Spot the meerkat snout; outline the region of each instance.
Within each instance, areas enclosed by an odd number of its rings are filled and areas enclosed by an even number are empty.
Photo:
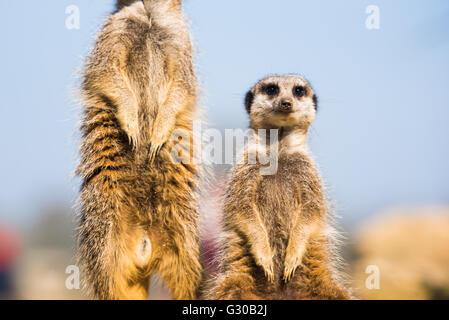
[[[283,112],[289,113],[287,112],[292,112],[292,106],[293,104],[291,100],[289,99],[285,99],[281,101],[279,109],[282,113]]]

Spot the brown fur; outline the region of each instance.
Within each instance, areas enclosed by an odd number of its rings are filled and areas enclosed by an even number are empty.
[[[260,172],[261,164],[248,164],[248,150],[245,156],[245,161],[235,168],[224,203],[223,232],[221,242],[222,252],[220,256],[221,268],[216,278],[211,281],[204,297],[210,299],[344,299],[349,299],[349,294],[340,283],[333,263],[332,238],[327,231],[329,227],[327,223],[329,213],[320,176],[309,154],[306,144],[306,133],[315,116],[316,100],[313,90],[305,80],[296,76],[279,76],[262,79],[249,93],[246,100],[251,122],[251,129],[280,129],[278,169],[274,175],[261,176]],[[280,89],[276,96],[270,97],[263,92],[265,84],[276,84]],[[306,90],[306,94],[300,98],[293,96],[292,89],[296,86],[303,86]],[[290,113],[279,112],[280,104],[289,100],[293,106]]]
[[[78,256],[87,289],[95,299],[146,299],[150,275],[157,273],[166,281],[174,299],[195,299],[202,277],[202,267],[200,263],[198,196],[199,171],[193,164],[174,163],[169,151],[176,145],[169,138],[174,129],[182,129],[191,134],[192,120],[196,117],[197,83],[193,68],[191,42],[178,0],[150,0],[130,5],[110,16],[100,32],[95,46],[87,60],[82,87],[84,114],[81,130],[82,136],[81,159],[77,172],[82,179],[80,202],[79,243]],[[189,150],[190,141],[182,140],[182,144]]]

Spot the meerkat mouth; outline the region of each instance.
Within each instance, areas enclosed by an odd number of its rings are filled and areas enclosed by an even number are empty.
[[[282,115],[288,115],[294,112],[292,111],[294,110],[288,109],[279,108],[274,110],[275,114]]]
[[[293,120],[294,120],[291,116],[292,113],[280,112],[275,111],[273,114],[273,120],[270,122],[279,127],[284,126],[288,126],[286,127],[293,125]]]

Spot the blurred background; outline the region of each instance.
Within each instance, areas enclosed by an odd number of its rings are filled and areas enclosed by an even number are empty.
[[[245,92],[260,78],[269,73],[299,73],[309,79],[320,97],[319,115],[310,133],[310,144],[328,187],[328,192],[339,218],[337,223],[346,236],[342,251],[348,263],[347,268],[356,296],[363,299],[449,299],[449,5],[448,1],[386,0],[317,1],[283,0],[275,2],[266,0],[225,1],[187,0],[184,6],[190,21],[197,52],[197,70],[204,91],[201,103],[210,126],[221,129],[247,127],[247,118],[242,102]],[[2,98],[0,102],[1,133],[0,232],[0,299],[71,299],[84,298],[80,290],[66,288],[67,267],[73,264],[75,209],[79,182],[73,175],[77,160],[79,105],[77,101],[78,74],[86,55],[94,43],[96,31],[113,8],[114,0],[63,0],[27,1],[1,0],[0,5],[0,25],[2,44],[0,59]],[[222,188],[219,177],[204,206],[205,240],[215,230],[218,213],[217,197]],[[378,8],[378,28],[371,29],[373,11],[366,11],[371,4]],[[161,288],[153,290],[153,298],[167,297]],[[228,168],[216,167],[216,175],[221,178]],[[79,28],[74,25],[73,14],[79,11]],[[378,274],[378,283],[371,277]]]

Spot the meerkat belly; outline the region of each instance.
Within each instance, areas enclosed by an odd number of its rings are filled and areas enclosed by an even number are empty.
[[[283,179],[276,175],[264,177],[261,186],[260,191],[257,196],[257,201],[262,221],[266,228],[275,260],[283,261],[288,241],[291,228],[294,220],[292,216],[295,212],[295,195],[289,179]],[[283,263],[275,263],[280,266]]]

